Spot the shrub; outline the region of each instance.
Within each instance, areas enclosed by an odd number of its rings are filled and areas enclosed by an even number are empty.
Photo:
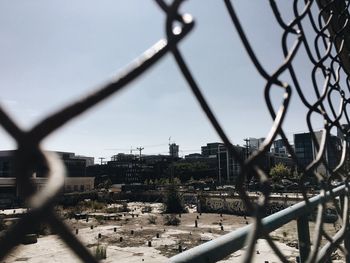
[[[151,214],[148,218],[148,223],[151,224],[156,224],[157,218],[156,216],[152,215]]]
[[[99,225],[100,224],[101,225],[105,223],[104,217],[102,215],[98,215],[96,216],[95,217],[95,218]]]
[[[107,258],[106,249],[108,249],[104,246],[98,245],[95,250],[94,253],[94,257],[98,260],[105,259]]]
[[[63,217],[66,219],[70,219],[75,218],[75,214],[79,212],[77,211],[70,210],[68,211],[67,212],[63,214]]]
[[[128,206],[127,202],[124,202],[122,205],[122,211],[120,212],[127,212],[131,210],[129,209]]]
[[[178,226],[181,222],[181,220],[174,215],[166,215],[164,219],[164,224],[167,225]]]
[[[110,208],[106,208],[105,211],[107,213],[116,213],[120,212],[120,208],[118,207],[108,207]]]
[[[105,208],[106,205],[103,203],[93,200],[91,201],[92,200],[88,201],[81,202],[78,204],[82,205],[82,207],[95,210],[100,210],[104,208]]]
[[[286,167],[285,165],[281,163],[277,163],[274,167],[272,167],[270,171],[270,175],[271,179],[275,182],[277,182],[282,179],[285,178],[290,178],[292,174],[290,168]]]

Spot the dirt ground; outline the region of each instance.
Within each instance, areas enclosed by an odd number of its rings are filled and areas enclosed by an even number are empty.
[[[201,244],[251,223],[252,219],[248,217],[221,214],[197,213],[194,208],[190,209],[189,213],[173,215],[181,221],[178,226],[163,224],[167,221],[167,215],[161,213],[161,204],[128,203],[129,212],[122,212],[105,214],[98,210],[90,212],[90,219],[65,219],[66,223],[78,237],[94,253],[98,245],[106,248],[107,258],[102,262],[114,262],[127,259],[131,262],[166,262],[168,258],[177,254],[182,250],[186,250]],[[29,245],[20,245],[17,250],[11,253],[4,262],[62,262],[66,263],[79,261],[59,237],[51,234],[39,237],[37,243]],[[295,262],[299,253],[297,247],[297,233],[296,222],[294,221],[269,234],[290,262]],[[280,262],[265,240],[258,240],[254,262]],[[242,249],[234,253],[221,262],[241,262],[246,251]],[[332,236],[340,226],[326,223],[323,228]],[[343,262],[341,253],[337,253],[333,258],[339,260],[333,262]],[[310,222],[311,236],[313,233],[314,223]],[[103,219],[103,215],[111,215],[110,219]],[[147,207],[148,212],[142,212],[142,208]]]

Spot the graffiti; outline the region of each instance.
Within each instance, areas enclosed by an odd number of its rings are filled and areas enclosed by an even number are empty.
[[[185,194],[184,193],[183,198],[185,204],[190,204],[194,205],[198,203],[197,196],[193,194]]]
[[[222,211],[224,208],[224,201],[223,199],[215,198],[216,199],[212,198],[207,198],[209,199],[206,199],[205,207],[209,208],[209,210],[214,211]]]
[[[228,212],[230,213],[241,214],[239,215],[247,213],[246,212],[246,209],[242,201],[240,200],[229,199],[227,200],[226,201],[226,207]]]
[[[222,198],[214,197],[201,197],[198,204],[200,208],[201,212],[216,212],[232,214],[241,215],[248,215],[246,209],[241,199],[235,198],[230,198],[220,197]],[[270,203],[266,208],[266,215],[272,214],[282,210],[296,203],[295,201],[289,201],[291,200],[286,201],[285,199],[280,199],[282,200],[277,200]]]

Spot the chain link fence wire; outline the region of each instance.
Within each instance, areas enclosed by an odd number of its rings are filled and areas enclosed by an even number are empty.
[[[284,59],[273,72],[269,73],[254,52],[253,46],[247,37],[231,0],[223,0],[227,10],[227,17],[232,20],[234,30],[228,33],[237,34],[257,71],[265,81],[264,90],[264,99],[273,124],[261,148],[246,159],[242,158],[233,145],[209,106],[194,76],[190,71],[178,44],[186,37],[190,37],[194,22],[190,14],[179,13],[183,0],[175,0],[171,3],[161,0],[154,1],[166,15],[165,28],[166,38],[156,43],[128,66],[116,78],[109,81],[92,94],[80,99],[46,118],[28,131],[21,130],[2,106],[0,109],[0,125],[17,141],[16,166],[16,175],[19,193],[31,209],[21,220],[0,237],[0,260],[4,259],[8,253],[18,245],[26,233],[43,222],[49,224],[52,228],[76,254],[83,262],[97,262],[90,252],[74,235],[54,211],[55,199],[63,185],[65,173],[62,163],[55,155],[44,152],[40,146],[42,140],[69,121],[127,87],[130,82],[143,74],[166,54],[171,53],[184,78],[208,119],[225,145],[241,167],[241,172],[237,179],[236,188],[249,213],[254,215],[253,229],[246,241],[247,247],[243,262],[251,262],[257,239],[263,235],[272,249],[282,262],[288,262],[283,253],[274,242],[268,233],[264,233],[261,223],[268,205],[271,188],[269,177],[259,165],[259,161],[269,150],[277,136],[281,137],[287,150],[299,171],[299,187],[305,202],[308,203],[308,191],[304,185],[311,178],[317,182],[322,197],[329,190],[332,194],[332,186],[335,182],[346,184],[346,189],[341,208],[335,196],[331,198],[343,225],[334,236],[329,236],[324,229],[324,213],[327,205],[323,203],[318,206],[315,231],[312,243],[313,245],[306,262],[325,261],[334,250],[339,250],[348,258],[349,251],[342,244],[348,234],[349,217],[348,200],[349,127],[341,124],[350,124],[348,109],[349,104],[350,82],[349,78],[350,68],[349,52],[350,48],[349,1],[341,0],[294,0],[290,13],[294,18],[287,22],[280,11],[280,6],[286,4],[282,1],[268,0],[277,25],[282,29],[281,43]],[[289,142],[282,127],[290,105],[292,93],[300,98],[307,111],[305,119],[314,144],[317,150],[316,158],[306,166],[301,165],[294,148]],[[326,148],[331,136],[331,130],[337,128],[344,134],[341,149],[341,157],[334,169],[330,166],[326,157]],[[309,73],[312,80],[312,87],[305,87],[301,84],[294,62],[302,47],[305,51],[305,57],[312,65],[312,69]],[[261,196],[259,202],[253,202],[249,197],[246,187],[247,180],[252,177],[260,182]],[[30,178],[35,171],[45,174],[48,179],[46,187],[36,192]],[[317,140],[312,122],[315,115],[323,120],[322,139]],[[275,110],[271,96],[274,90],[284,91],[279,108]],[[305,90],[312,88],[317,100],[311,101],[305,94]],[[306,23],[311,27],[315,36],[309,37],[303,28]],[[331,244],[324,249],[319,249],[322,239],[328,240]],[[319,173],[316,168],[322,165],[326,168],[326,174]],[[338,97],[340,103],[336,106],[334,96]],[[290,46],[290,39],[294,39],[294,43]]]

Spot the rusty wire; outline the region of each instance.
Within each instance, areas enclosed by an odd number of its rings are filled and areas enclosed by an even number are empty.
[[[20,241],[29,229],[35,228],[39,223],[44,222],[50,225],[83,262],[97,262],[89,251],[69,230],[62,221],[54,212],[54,198],[58,195],[63,183],[65,172],[61,161],[56,157],[43,152],[39,145],[43,139],[72,119],[126,87],[133,80],[143,74],[166,54],[171,53],[193,94],[219,136],[241,167],[241,172],[236,183],[236,187],[245,206],[254,217],[254,229],[248,238],[244,262],[251,262],[257,238],[262,234],[282,263],[288,261],[269,235],[263,232],[261,221],[265,214],[265,210],[268,205],[271,188],[269,177],[259,165],[259,159],[267,153],[278,135],[282,138],[289,154],[300,171],[300,189],[307,204],[308,201],[307,191],[304,186],[305,181],[311,177],[316,179],[320,187],[321,194],[332,190],[332,181],[339,180],[344,183],[348,184],[348,173],[347,168],[350,131],[343,126],[341,122],[344,118],[349,125],[350,121],[346,108],[350,101],[344,90],[350,91],[350,81],[348,75],[350,68],[349,52],[350,48],[349,1],[339,0],[293,0],[293,10],[289,10],[294,17],[290,22],[285,21],[279,9],[284,3],[268,0],[277,25],[284,31],[281,37],[281,48],[285,57],[273,73],[269,73],[256,55],[252,44],[246,35],[235,8],[230,0],[223,1],[235,29],[227,34],[238,34],[248,55],[258,72],[265,80],[264,97],[273,124],[261,148],[244,161],[241,156],[235,149],[203,95],[177,44],[193,29],[194,23],[191,16],[178,12],[183,0],[174,0],[170,5],[162,0],[154,0],[166,16],[165,27],[166,39],[162,39],[149,49],[114,79],[101,86],[95,93],[79,100],[49,116],[28,131],[22,131],[1,106],[0,109],[0,124],[17,142],[18,150],[16,156],[16,176],[21,196],[26,200],[31,209],[20,221],[0,238],[0,260],[4,258]],[[282,127],[291,99],[292,93],[297,95],[308,111],[305,117],[313,142],[317,149],[317,156],[308,166],[302,167],[299,160]],[[350,253],[341,244],[348,232],[349,219],[348,195],[343,198],[344,206],[340,208],[334,197],[333,201],[343,225],[334,237],[329,236],[323,229],[325,204],[320,205],[318,209],[315,234],[312,242],[314,248],[309,255],[308,262],[322,261],[337,248],[344,254]],[[308,61],[312,63],[313,69],[311,73],[312,85],[317,101],[311,101],[306,98],[304,88],[300,83],[293,62],[301,47],[305,49]],[[325,157],[326,145],[330,138],[330,131],[335,128],[340,129],[344,135],[342,147],[342,155],[336,168],[331,169]],[[261,183],[262,196],[258,203],[252,203],[244,186],[248,177],[253,176]],[[29,179],[33,172],[43,172],[49,179],[46,188],[36,193]],[[320,116],[324,122],[321,143],[317,140],[311,119],[315,115]],[[271,94],[274,89],[282,90],[284,94],[277,112],[273,107]],[[315,34],[314,38],[308,37],[302,25],[306,22],[310,24]],[[332,94],[337,94],[341,100],[338,113],[332,99]],[[328,175],[319,174],[315,168],[321,164],[325,166]],[[321,251],[319,245],[323,237],[331,243]],[[316,76],[320,71],[323,77],[323,84],[318,84]],[[294,36],[294,44],[290,46],[287,40],[289,36]],[[289,81],[284,80],[287,73],[290,77]]]

